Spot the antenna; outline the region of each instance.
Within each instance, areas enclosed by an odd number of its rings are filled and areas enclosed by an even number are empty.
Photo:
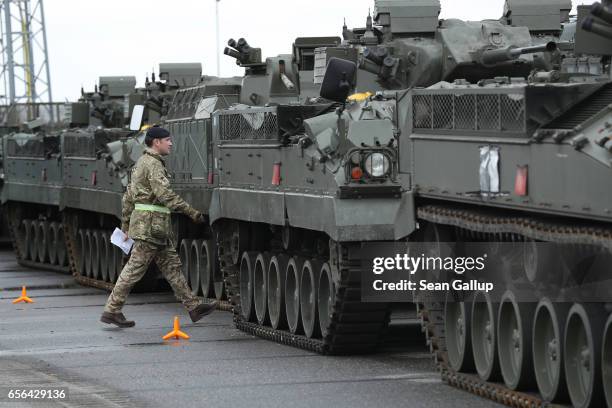
[[[219,36],[220,38],[219,30],[220,32],[219,25],[219,4],[220,0],[215,0],[215,4],[216,26],[216,60],[217,76],[220,77],[220,41]]]

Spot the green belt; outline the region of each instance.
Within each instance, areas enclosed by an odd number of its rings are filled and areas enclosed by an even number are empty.
[[[169,214],[171,213],[170,209],[166,208],[166,207],[148,204],[135,204],[135,209],[141,211],[157,212],[162,213]]]

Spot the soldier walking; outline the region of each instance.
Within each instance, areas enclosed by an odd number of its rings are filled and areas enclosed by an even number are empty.
[[[204,216],[186,202],[170,188],[169,178],[163,158],[170,153],[172,145],[170,134],[167,130],[160,127],[152,127],[147,132],[145,138],[146,150],[137,162],[132,172],[131,181],[123,197],[122,220],[121,228],[127,241],[128,235],[135,241],[129,260],[123,269],[107,302],[100,320],[105,323],[123,327],[133,327],[136,322],[127,320],[121,311],[133,286],[144,276],[151,261],[155,262],[172,288],[176,297],[187,308],[192,321],[196,322],[213,311],[218,303],[205,304],[191,292],[181,271],[181,263],[172,241],[170,217],[172,210],[184,213],[197,223],[205,222]]]

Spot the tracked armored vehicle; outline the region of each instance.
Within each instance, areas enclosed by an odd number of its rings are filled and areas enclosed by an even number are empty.
[[[364,83],[352,74],[360,59],[348,58],[354,65],[325,57],[327,71],[321,94],[338,104],[285,105],[231,109],[215,113],[216,181],[209,218],[218,237],[220,262],[235,311],[236,327],[265,338],[324,353],[372,351],[387,323],[390,305],[361,303],[360,254],[375,244],[405,241],[407,245],[431,241],[456,255],[456,243],[477,241],[494,253],[502,245],[521,255],[511,271],[526,278],[527,302],[517,302],[516,287],[495,301],[479,292],[462,302],[429,301],[426,297],[417,297],[428,340],[447,382],[513,406],[544,406],[554,400],[580,407],[610,406],[611,337],[610,296],[549,297],[553,286],[565,293],[571,289],[548,268],[558,268],[580,284],[595,276],[607,283],[612,240],[609,183],[612,154],[610,138],[610,43],[603,38],[585,36],[588,30],[609,38],[609,8],[595,5],[593,19],[585,19],[586,9],[580,6],[575,48],[563,59],[515,61],[522,50],[493,41],[507,36],[492,35],[463,61],[438,64],[439,79],[450,79],[429,88],[381,93],[343,106],[346,88]],[[533,47],[534,30],[524,29],[525,47]],[[453,23],[447,26],[450,30],[470,24]],[[551,281],[540,281],[542,269]],[[420,84],[399,81],[395,86]],[[451,47],[441,55],[453,56]],[[557,51],[546,45],[538,50]]]
[[[361,253],[380,243],[418,242],[437,236],[438,242],[472,240],[515,243],[527,252],[532,241],[610,246],[607,182],[609,176],[607,43],[600,52],[577,50],[585,55],[599,55],[599,60],[579,59],[560,66],[559,76],[549,71],[536,72],[528,82],[525,78],[537,64],[530,58],[518,60],[522,52],[534,51],[533,32],[515,27],[480,24],[501,33],[502,40],[518,32],[525,44],[500,41],[498,33],[478,42],[470,57],[435,69],[440,73],[420,82],[405,73],[391,77],[369,72],[372,83],[384,89],[428,85],[441,79],[451,80],[428,89],[385,92],[345,104],[350,89],[360,85],[360,75],[350,62],[331,59],[334,41],[320,41],[325,50],[325,73],[315,70],[317,41],[297,41],[293,54],[263,62],[245,41],[232,42],[236,55],[229,51],[249,72],[241,84],[201,84],[178,91],[164,113],[181,152],[170,163],[176,188],[209,217],[210,228],[196,229],[178,219],[173,222],[192,289],[222,297],[222,282],[211,266],[215,244],[227,292],[234,306],[236,326],[258,336],[323,353],[354,353],[375,350],[388,322],[391,305],[361,302]],[[502,307],[491,302],[470,302],[483,305],[476,315],[479,321],[467,318],[468,303],[456,307],[418,299],[432,348],[439,359],[444,375],[452,383],[470,387],[501,401],[530,407],[557,398],[556,386],[541,386],[540,395],[521,394],[515,391],[530,384],[526,313],[508,298]],[[53,221],[58,213],[69,236],[68,247],[76,275],[89,274],[98,283],[105,267],[97,262],[82,262],[101,249],[95,235],[117,224],[120,184],[123,184],[138,144],[132,138],[128,144],[124,131],[104,130],[98,138],[75,138],[75,159],[86,157],[75,179],[71,203],[57,210],[15,199],[19,207],[31,212],[28,219]],[[549,316],[561,315],[552,300],[545,327],[551,327],[532,348],[548,348],[546,356],[560,355],[554,347],[566,333],[578,333],[563,364],[572,383],[586,380],[569,391],[576,406],[597,406],[599,388],[609,395],[610,323],[603,306],[580,303],[565,315],[570,327]],[[485,360],[473,363],[493,367],[471,375],[461,373],[468,370],[467,324],[481,329],[483,343],[476,353]],[[505,365],[504,384],[493,383],[496,357]],[[104,207],[86,202],[93,189],[97,198],[113,197]],[[561,365],[541,357],[531,367],[543,364],[550,373]],[[607,34],[607,26],[598,19],[585,29]],[[110,184],[100,191],[95,186],[108,173]],[[474,33],[469,24],[454,23],[447,28],[469,27],[463,31]],[[515,340],[515,343],[490,341],[496,337]],[[309,84],[320,75],[324,87]],[[566,184],[579,194],[563,194]],[[584,170],[585,178],[578,178],[574,169]],[[42,172],[24,172],[34,179]]]
[[[96,195],[97,173],[103,170],[95,164],[97,154],[101,154],[109,140],[104,130],[93,131],[94,127],[112,126],[123,127],[128,117],[125,113],[126,94],[136,94],[134,77],[101,77],[94,93],[83,92],[78,102],[68,104],[65,121],[68,130],[10,135],[4,138],[5,160],[5,184],[3,190],[3,205],[8,215],[18,261],[24,264],[68,272],[72,247],[66,245],[67,239],[62,211],[70,207],[96,203],[103,205],[104,201],[97,197],[91,201],[82,201],[74,195],[74,185],[83,185]],[[122,258],[110,247],[111,252],[104,260],[111,258],[114,276]],[[104,237],[108,242],[108,237],[96,236],[96,246]],[[80,261],[78,268],[85,268],[85,261]],[[121,135],[113,133],[110,137],[118,139]],[[91,252],[85,259],[91,259]],[[122,193],[119,186],[118,194]]]
[[[513,287],[499,299],[478,292],[464,302],[424,303],[422,313],[431,346],[441,366],[444,378],[452,384],[510,405],[518,400],[519,406],[543,406],[549,403],[570,404],[577,407],[612,406],[610,364],[612,350],[609,288],[612,221],[610,214],[609,180],[612,155],[609,130],[611,94],[610,69],[610,8],[598,3],[591,9],[580,5],[574,57],[564,60],[559,73],[535,72],[527,84],[502,84],[493,88],[470,85],[450,84],[410,92],[411,109],[402,151],[411,152],[402,167],[410,174],[417,199],[416,218],[423,228],[432,231],[439,241],[482,241],[491,253],[501,245],[510,249],[506,261],[514,256],[513,271],[530,282],[524,287]],[[444,163],[444,172],[437,171],[431,156]],[[559,78],[543,85],[537,78]],[[575,296],[564,296],[575,290],[580,293]]]
[[[79,102],[70,104],[67,117],[68,129],[56,134],[11,135],[5,138],[5,187],[3,191],[3,205],[9,214],[19,262],[27,265],[71,272],[80,283],[110,289],[122,267],[123,257],[117,248],[110,244],[109,238],[121,215],[121,198],[128,182],[130,169],[143,151],[142,136],[129,131],[126,127],[131,108],[138,103],[147,102],[150,109],[146,112],[149,120],[156,120],[167,113],[169,101],[179,89],[202,84],[199,96],[208,96],[206,84],[213,84],[209,91],[215,94],[225,87],[235,93],[234,86],[213,78],[201,78],[201,67],[190,64],[160,64],[160,71],[164,82],[147,81],[145,89],[134,89],[135,81],[128,81],[123,77],[102,79],[96,92],[83,94]],[[190,172],[198,158],[189,154],[194,148],[177,144],[185,155],[175,166]],[[154,286],[157,277],[153,270],[150,277],[143,282],[144,287]],[[207,174],[199,173],[193,177],[197,180],[207,180]],[[187,110],[194,108],[186,97],[183,105]],[[197,137],[198,143],[207,140]],[[110,129],[104,125],[118,126]],[[127,81],[131,89],[125,87]]]
[[[429,344],[447,382],[509,406],[533,407],[557,403],[580,407],[612,406],[612,368],[610,264],[612,257],[612,229],[610,185],[612,150],[610,127],[612,96],[610,70],[612,8],[598,3],[591,8],[580,6],[574,55],[562,61],[558,71],[534,71],[527,80],[499,77],[474,84],[461,80],[440,83],[426,89],[382,93],[363,102],[362,106],[389,104],[399,143],[399,180],[414,199],[414,207],[401,215],[420,227],[406,236],[408,252],[431,240],[436,253],[464,257],[466,244],[477,242],[488,254],[498,254],[492,270],[495,274],[507,273],[521,282],[506,281],[499,298],[480,292],[433,301],[423,292],[417,298]],[[370,132],[375,135],[386,128],[379,125]]]
[[[343,108],[342,89],[376,89],[427,84],[461,75],[482,79],[486,75],[527,78],[536,64],[531,57],[519,58],[522,54],[557,51],[554,43],[533,47],[530,31],[524,27],[512,27],[496,22],[438,24],[439,2],[415,5],[410,2],[394,2],[398,8],[378,13],[377,19],[388,26],[381,31],[369,25],[364,31],[344,32],[348,44],[315,48],[314,82],[321,82],[321,75],[328,79],[321,89],[323,98],[280,99],[272,106],[253,107],[237,106],[215,114],[215,189],[210,211],[210,221],[218,235],[219,256],[229,295],[235,308],[237,327],[258,335],[324,353],[373,351],[384,332],[391,309],[389,305],[362,303],[359,295],[361,266],[358,254],[381,243],[404,239],[414,232],[417,221],[410,214],[414,209],[414,191],[408,174],[402,175],[401,164],[402,134],[409,108],[406,91],[381,94],[363,104],[353,103]],[[396,84],[365,70],[352,70],[353,65],[365,66],[356,46],[378,47],[383,40],[387,40],[379,56],[396,64]],[[430,17],[416,22],[406,16],[419,9]],[[412,54],[414,71],[408,71],[405,65]],[[245,81],[240,95],[251,95]],[[444,63],[453,54],[461,61]],[[472,49],[462,45],[472,42]],[[320,71],[321,61],[327,65]]]

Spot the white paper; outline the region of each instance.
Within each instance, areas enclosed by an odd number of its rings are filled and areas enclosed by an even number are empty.
[[[117,246],[127,255],[129,254],[132,247],[134,243],[133,239],[129,238],[125,242],[124,239],[125,234],[119,228],[115,228],[111,237],[111,243]]]
[[[480,146],[480,163],[479,172],[480,188],[481,194],[487,194],[490,190],[490,181],[488,172],[490,157],[490,146]]]
[[[490,152],[490,159],[488,165],[488,171],[490,187],[490,192],[496,194],[500,193],[500,188],[499,165],[499,147],[491,147]]]
[[[499,164],[500,158],[500,151],[499,147],[493,146],[480,146],[480,165],[479,170],[481,195],[487,197],[492,194],[500,194],[500,189]]]

